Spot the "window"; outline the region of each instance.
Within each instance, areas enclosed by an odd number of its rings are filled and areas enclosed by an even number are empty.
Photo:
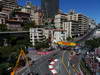
[[[64,34],[63,30],[61,33],[62,34]]]

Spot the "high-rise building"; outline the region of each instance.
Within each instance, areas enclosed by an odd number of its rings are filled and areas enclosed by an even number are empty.
[[[17,5],[17,1],[15,0],[0,0],[0,8],[2,5],[2,8],[8,8],[12,9],[16,7]]]
[[[59,9],[59,0],[41,0],[41,7],[44,14],[45,18],[53,18],[58,11]]]

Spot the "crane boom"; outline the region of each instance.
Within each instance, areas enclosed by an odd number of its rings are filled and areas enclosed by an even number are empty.
[[[21,49],[20,53],[16,62],[16,64],[14,68],[13,69],[13,70],[10,75],[15,75],[15,73],[17,69],[20,62],[20,58],[21,60],[23,57],[23,61],[25,58],[26,64],[29,64],[28,59],[26,56],[25,52],[23,52],[25,51]]]

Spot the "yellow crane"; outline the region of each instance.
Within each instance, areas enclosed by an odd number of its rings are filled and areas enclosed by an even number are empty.
[[[20,59],[24,58],[22,59],[26,61],[26,64],[29,64],[28,59],[26,56],[26,55],[23,49],[21,49],[20,53],[16,62],[15,68],[14,66],[12,73],[11,71],[10,75],[15,75],[16,71],[18,68],[19,62],[20,64]]]

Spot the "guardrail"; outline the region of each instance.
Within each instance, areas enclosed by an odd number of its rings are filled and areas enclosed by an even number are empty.
[[[0,32],[0,34],[7,34],[10,33],[8,34],[19,33],[28,33],[30,31],[7,31],[5,32]]]

